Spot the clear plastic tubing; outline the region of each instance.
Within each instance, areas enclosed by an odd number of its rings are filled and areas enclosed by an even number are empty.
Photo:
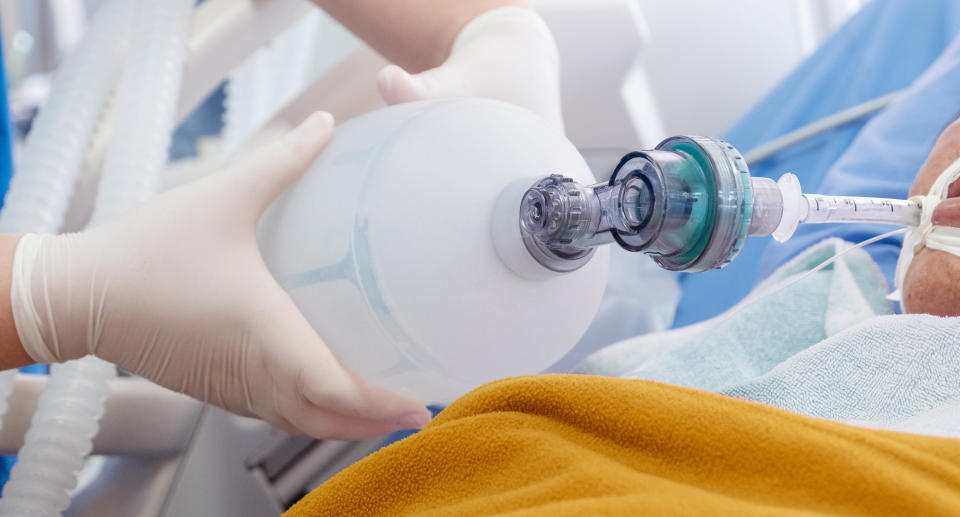
[[[771,235],[780,242],[784,242],[792,236],[799,224],[842,223],[865,223],[912,227],[919,226],[922,208],[919,202],[908,200],[815,194],[802,194],[799,181],[795,175],[786,173],[776,182],[767,178],[752,178],[752,213],[749,231],[750,236]]]
[[[138,0],[129,4],[136,5],[135,34],[117,93],[116,135],[106,158],[95,209],[91,224],[98,224],[150,197],[155,191],[159,174],[166,162],[171,133],[173,129],[194,0]],[[116,374],[115,366],[93,357],[54,366],[8,483],[0,500],[0,516],[21,516],[52,517],[60,515],[69,506],[70,492],[74,487],[85,457],[92,448],[92,439],[98,430],[111,380]],[[112,38],[120,25],[98,28]]]
[[[128,0],[111,0],[102,7],[91,22],[90,28],[76,48],[61,64],[54,78],[49,98],[35,119],[27,139],[22,159],[12,180],[0,217],[0,233],[11,234],[36,233],[56,233],[60,228],[73,190],[76,177],[106,101],[120,74],[131,33],[132,7]],[[12,392],[16,370],[0,372],[0,418],[6,412],[8,395]]]
[[[919,226],[921,211],[921,207],[919,203],[907,200],[844,196],[832,196],[817,194],[803,194],[806,205],[806,214],[801,216],[801,223],[854,223],[858,222],[884,224],[899,226]]]

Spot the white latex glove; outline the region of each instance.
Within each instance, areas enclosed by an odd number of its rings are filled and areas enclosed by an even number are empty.
[[[474,19],[461,30],[446,61],[440,66],[412,76],[397,65],[389,65],[380,71],[378,84],[381,95],[388,104],[393,104],[442,97],[484,97],[498,99],[527,108],[537,113],[563,130],[559,88],[559,60],[557,47],[552,34],[540,16],[530,9],[515,7],[506,7],[490,10]]]
[[[292,132],[213,175],[165,193],[109,223],[81,233],[53,236],[24,235],[15,252],[11,292],[17,331],[27,353],[38,363],[61,362],[92,354],[167,387],[246,416],[257,416],[282,429],[328,438],[362,438],[424,425],[431,416],[422,404],[382,390],[344,369],[265,268],[255,238],[256,223],[267,206],[305,171],[330,140],[334,119],[327,113],[314,114]]]

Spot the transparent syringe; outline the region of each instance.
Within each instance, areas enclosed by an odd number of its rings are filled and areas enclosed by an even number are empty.
[[[778,180],[751,177],[746,164],[739,152],[727,143],[703,137],[671,137],[652,150],[630,153],[623,158],[608,182],[586,186],[559,175],[551,175],[535,183],[522,198],[519,216],[523,239],[530,254],[548,269],[560,272],[576,270],[590,259],[595,247],[615,242],[625,250],[646,253],[665,269],[694,272],[721,268],[736,257],[748,236],[772,236],[780,242],[789,240],[800,223],[873,223],[903,226],[919,225],[921,209],[919,203],[907,200],[803,194],[796,176],[787,173]]]
[[[806,201],[807,211],[801,218],[800,223],[853,223],[860,222],[867,223],[888,224],[898,226],[919,226],[921,211],[921,206],[918,202],[907,200],[863,197],[841,196],[830,196],[818,194],[804,194],[802,198]]]
[[[791,237],[798,224],[837,223],[868,223],[901,226],[919,226],[922,209],[919,202],[908,200],[850,196],[838,196],[802,193],[799,181],[795,175],[786,173],[776,182],[766,178],[751,178],[752,201],[751,228],[759,227],[768,228],[775,224],[772,231],[758,233],[748,232],[748,236],[772,234],[777,241],[784,242]]]

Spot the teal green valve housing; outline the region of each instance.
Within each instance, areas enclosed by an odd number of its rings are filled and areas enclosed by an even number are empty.
[[[584,186],[557,174],[543,179],[527,190],[521,204],[520,222],[527,250],[545,267],[560,272],[573,270],[587,261],[594,247],[615,242],[624,249],[649,255],[662,267],[671,270],[697,272],[721,268],[736,257],[748,235],[769,235],[776,227],[782,211],[782,197],[776,183],[766,178],[751,178],[744,160],[734,146],[707,137],[670,137],[652,150],[631,153],[623,157],[608,183]]]

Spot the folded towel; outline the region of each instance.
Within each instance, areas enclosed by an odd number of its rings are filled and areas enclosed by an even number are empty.
[[[783,266],[734,308],[714,318],[692,326],[659,333],[644,335],[615,344],[592,355],[575,370],[579,373],[586,373],[655,380],[713,391],[719,391],[763,375],[799,352],[842,330],[880,314],[890,314],[893,306],[885,299],[888,289],[885,279],[868,254],[861,249],[850,250],[829,266],[812,274],[807,273],[834,255],[849,249],[852,245],[838,239],[829,239],[816,245]]]
[[[868,427],[960,438],[960,318],[946,318],[924,315],[898,315],[873,318],[813,346],[788,359],[763,376],[727,388],[722,392],[811,415]]]
[[[942,318],[920,315],[882,315],[891,311],[885,300],[886,283],[865,252],[855,249],[826,269],[813,274],[788,288],[763,297],[763,293],[806,272],[828,256],[849,246],[841,241],[831,239],[812,248],[781,269],[740,306],[719,317],[688,328],[627,340],[596,353],[578,368],[579,372],[658,380],[705,389],[761,402],[802,413],[862,426],[960,438],[960,322],[960,318]]]
[[[954,515],[960,507],[960,441],[864,429],[798,415],[752,402],[696,390],[646,381],[574,375],[546,375],[501,380],[480,388],[458,400],[420,432],[380,451],[348,468],[305,497],[287,513],[288,517],[405,515],[434,516],[509,515],[513,516],[660,515],[809,515],[813,514],[880,515]]]

